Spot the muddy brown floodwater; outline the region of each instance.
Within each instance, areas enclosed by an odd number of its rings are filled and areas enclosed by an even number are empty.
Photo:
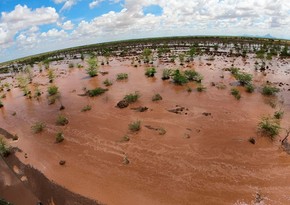
[[[290,95],[289,86],[285,85],[277,97],[270,98],[261,95],[258,88],[253,94],[247,93],[240,87],[242,98],[237,101],[230,93],[230,83],[236,82],[229,72],[222,69],[233,64],[254,75],[254,84],[258,87],[268,80],[275,82],[290,83],[288,60],[284,64],[276,59],[272,59],[272,70],[266,76],[254,70],[255,58],[249,57],[246,62],[239,58],[216,57],[215,61],[207,61],[203,57],[183,67],[156,61],[157,73],[155,78],[146,78],[144,74],[145,64],[134,68],[129,60],[118,58],[111,59],[110,65],[100,66],[100,71],[109,71],[108,75],[100,75],[90,79],[84,69],[68,69],[65,64],[51,65],[59,75],[54,82],[59,88],[62,97],[54,105],[48,105],[46,97],[48,80],[45,72],[36,73],[32,83],[40,83],[39,89],[44,93],[39,100],[25,98],[19,88],[13,88],[3,100],[5,106],[0,111],[0,127],[20,137],[17,141],[8,141],[11,145],[22,149],[16,155],[22,163],[32,166],[41,172],[49,179],[73,192],[108,205],[121,205],[136,204],[140,205],[215,204],[257,204],[262,197],[260,204],[272,204],[279,205],[290,204],[290,157],[281,148],[279,140],[283,138],[284,130],[274,142],[257,134],[257,126],[262,116],[271,115],[281,107],[285,112],[281,126],[289,127]],[[195,89],[197,84],[191,83],[184,86],[177,86],[170,82],[161,80],[162,71],[165,67],[187,69],[194,68],[204,76],[203,85],[207,87],[207,91],[199,93]],[[81,96],[84,87],[91,89],[105,86],[101,83],[107,78],[114,82],[105,94],[92,98]],[[123,110],[114,107],[125,95],[136,91],[141,94],[140,99]],[[31,125],[40,121],[47,123],[44,132],[37,134],[32,134]],[[141,131],[131,134],[127,125],[134,120],[141,120]],[[56,117],[61,113],[70,120],[66,126],[55,126]],[[65,140],[61,143],[55,144],[55,134],[60,131],[64,132]],[[128,73],[128,80],[116,82],[116,74],[123,72]],[[168,111],[177,106],[185,108],[179,115]],[[149,108],[146,112],[137,112],[131,109],[143,105]],[[226,84],[226,89],[219,89],[215,86],[211,86],[211,82]],[[153,103],[151,97],[157,93],[164,99]],[[92,105],[92,110],[85,112],[80,111],[85,105]],[[163,128],[167,132],[163,135],[159,135],[158,131],[150,128]],[[128,135],[131,139],[127,142],[121,142],[123,135]],[[276,101],[277,108],[269,107],[269,101]],[[253,137],[257,140],[255,145],[248,142],[249,137]],[[66,160],[65,166],[59,165],[59,160]],[[188,85],[194,89],[191,93],[187,92]],[[65,106],[65,110],[59,110],[61,103]],[[124,158],[128,160],[129,164],[123,164]],[[53,203],[54,196],[50,196]]]

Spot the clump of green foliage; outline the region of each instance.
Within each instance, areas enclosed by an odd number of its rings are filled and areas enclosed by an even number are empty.
[[[47,73],[48,71],[48,78],[50,83],[52,83],[55,77],[54,71],[52,69],[48,69]]]
[[[162,76],[162,80],[166,80],[170,79],[170,77],[172,74],[172,70],[170,69],[165,68],[163,71]]]
[[[93,108],[89,105],[84,106],[81,110],[81,112],[85,112],[91,110]]]
[[[130,131],[135,132],[139,131],[141,128],[141,121],[138,120],[136,121],[131,122],[128,126]]]
[[[98,96],[106,92],[107,90],[108,92],[108,89],[104,89],[104,88],[99,87],[97,88],[96,88],[92,90],[88,90],[87,92],[88,96],[93,97]]]
[[[250,93],[254,92],[255,88],[253,84],[249,83],[250,84],[245,85],[246,92]]]
[[[48,87],[47,91],[50,96],[55,95],[58,93],[58,87],[56,85],[52,85]]]
[[[156,71],[155,67],[149,67],[151,68],[147,68],[145,72],[145,75],[148,77],[154,77],[154,76],[156,72]]]
[[[144,60],[144,63],[148,63],[150,60],[151,55],[152,53],[151,49],[147,48],[146,47],[143,51],[142,55]]]
[[[46,127],[45,123],[41,122],[36,122],[35,124],[31,126],[31,128],[33,132],[34,133],[38,133],[42,132],[45,128]]]
[[[190,81],[194,81],[199,83],[203,80],[203,76],[201,74],[194,70],[187,70],[184,72],[184,76],[185,75],[187,80]]]
[[[274,95],[280,91],[280,89],[276,87],[270,85],[266,85],[264,86],[263,86],[262,90],[262,94],[265,95],[269,96]]]
[[[97,76],[98,70],[98,62],[96,58],[95,57],[91,57],[87,60],[88,66],[88,68],[86,70],[87,74],[91,77]]]
[[[236,88],[232,88],[231,91],[231,93],[238,101],[241,97],[239,90]]]
[[[125,95],[126,96],[122,99],[128,102],[129,103],[133,103],[137,101],[140,97],[140,94],[137,92],[133,92],[135,93],[132,93]]]
[[[107,87],[112,85],[113,84],[112,81],[108,80],[110,79],[105,79],[103,82],[104,85],[107,86]]]
[[[174,71],[172,77],[174,83],[178,85],[182,85],[188,82],[188,81],[185,75],[177,69],[177,70]]]
[[[120,73],[118,74],[117,75],[117,80],[123,80],[128,79],[128,74],[126,73]]]
[[[0,138],[0,155],[3,157],[7,157],[11,152],[11,147],[7,145],[6,141],[1,137]]]
[[[162,96],[158,93],[156,94],[152,97],[152,101],[158,101],[162,100]]]
[[[67,124],[68,124],[69,121],[68,120],[64,115],[58,115],[56,122],[56,125],[65,126]]]
[[[282,118],[284,114],[284,112],[280,110],[278,112],[277,110],[274,114],[274,118],[278,119],[282,119]]]
[[[70,68],[74,68],[74,63],[71,62],[71,64],[70,62],[68,67]]]
[[[251,84],[252,80],[252,75],[241,71],[240,70],[239,68],[232,67],[230,70],[230,71],[235,78],[235,79],[239,81],[239,83],[243,86]]]
[[[4,105],[2,101],[0,99],[0,108],[4,107]]]
[[[264,117],[258,125],[258,129],[263,135],[268,137],[273,140],[279,133],[279,132],[281,128],[279,123],[280,122],[276,120],[278,119],[274,119],[269,117]]]
[[[55,139],[56,143],[59,143],[63,141],[64,139],[64,134],[62,132],[58,132],[56,135],[56,138]]]

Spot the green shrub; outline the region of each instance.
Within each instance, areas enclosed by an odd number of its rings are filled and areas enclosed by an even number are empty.
[[[2,101],[0,99],[0,108],[4,107],[4,105]]]
[[[154,76],[156,72],[156,71],[155,67],[149,67],[151,68],[147,68],[145,74],[147,77],[154,77]]]
[[[188,81],[185,75],[183,74],[182,74],[178,69],[174,71],[172,78],[173,78],[173,82],[178,85],[182,85],[188,82]]]
[[[65,126],[67,124],[68,124],[69,121],[68,120],[65,116],[61,115],[60,114],[57,118],[56,123],[56,125]]]
[[[203,79],[203,76],[199,73],[194,70],[187,70],[184,72],[184,76],[185,75],[187,80],[190,81],[195,81],[200,83]]]
[[[99,87],[97,88],[92,90],[88,90],[87,92],[90,97],[93,97],[98,96],[106,92],[107,90],[108,92],[108,89],[104,89],[104,88]]]
[[[93,108],[89,105],[84,106],[81,110],[81,112],[85,112],[91,110]]]
[[[104,85],[107,86],[107,87],[112,85],[113,84],[112,81],[108,80],[110,79],[105,79],[103,82]]]
[[[50,96],[54,95],[58,93],[58,87],[54,85],[52,85],[48,87],[47,91]]]
[[[276,87],[268,85],[265,85],[262,89],[262,94],[264,95],[271,96],[269,95],[274,95],[280,91],[280,89]]]
[[[118,74],[117,75],[117,80],[123,80],[128,79],[128,74],[126,73],[120,73]]]
[[[58,143],[59,143],[63,141],[64,139],[64,134],[62,132],[58,132],[56,135],[56,140],[55,138],[57,144]]]
[[[231,93],[238,101],[241,97],[239,90],[236,88],[232,88],[231,91]]]
[[[74,63],[69,63],[69,68],[74,68]]]
[[[281,111],[276,111],[274,114],[274,118],[278,119],[282,119],[282,118],[284,114],[284,112],[280,110]]]
[[[252,75],[244,72],[236,72],[238,73],[234,74],[234,77],[237,78],[235,79],[239,81],[242,86],[246,85],[251,83],[252,79]]]
[[[39,88],[37,87],[36,86],[34,93],[34,97],[38,97],[41,96],[41,92]]]
[[[140,94],[137,92],[133,93],[132,93],[125,95],[126,96],[122,99],[129,103],[133,103],[137,101],[140,97]]]
[[[166,80],[171,78],[170,77],[172,74],[172,70],[170,69],[165,68],[163,71],[162,76],[162,80]]]
[[[141,128],[141,121],[137,120],[139,121],[135,121],[129,124],[128,127],[129,125],[129,130],[133,132],[136,132],[140,130]]]
[[[45,123],[41,122],[36,122],[35,124],[31,126],[32,131],[35,133],[39,133],[43,131],[46,126]]]
[[[91,77],[97,76],[98,70],[98,62],[96,58],[94,57],[92,57],[87,60],[88,66],[88,68],[86,70],[87,74]]]
[[[124,135],[120,141],[121,142],[126,142],[130,141],[130,137],[128,135]]]
[[[206,90],[206,89],[207,88],[202,85],[198,85],[196,89],[197,89],[198,92],[202,92]]]
[[[270,138],[271,139],[273,139],[278,135],[281,128],[277,120],[272,118],[266,117],[264,117],[260,123],[258,125],[258,130],[264,135]]]
[[[250,93],[254,92],[255,88],[253,84],[249,83],[250,84],[245,85],[246,92]]]
[[[152,97],[152,101],[158,101],[162,100],[162,96],[161,95],[157,93],[158,94],[156,94]]]
[[[52,83],[55,77],[54,71],[51,69],[49,69],[48,72],[48,78],[50,83]]]
[[[0,155],[3,157],[7,157],[11,152],[11,147],[6,144],[5,140],[1,137],[0,138]]]

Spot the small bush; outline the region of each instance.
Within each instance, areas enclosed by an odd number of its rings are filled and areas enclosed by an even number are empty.
[[[50,96],[54,95],[58,93],[58,87],[54,85],[52,85],[48,87],[47,91]]]
[[[69,68],[74,68],[74,64],[73,63],[69,63]]]
[[[89,105],[84,106],[81,110],[81,112],[85,112],[91,110],[93,108]]]
[[[48,72],[48,78],[50,83],[52,83],[55,77],[54,71],[51,69],[49,69]]]
[[[268,85],[265,85],[262,89],[262,94],[265,95],[269,96],[274,95],[280,91],[280,89],[276,87]]]
[[[129,130],[133,132],[136,132],[140,130],[141,128],[141,121],[137,120],[139,121],[135,121],[129,124],[128,127],[129,125]]]
[[[231,93],[238,101],[241,97],[239,90],[235,88],[232,88],[231,91]]]
[[[190,93],[192,92],[192,88],[191,87],[187,87],[186,90],[189,94]]]
[[[254,92],[255,88],[253,85],[253,84],[250,83],[245,86],[246,92],[250,93]]]
[[[178,70],[175,70],[172,77],[173,77],[173,82],[178,85],[182,85],[188,82],[188,81],[185,75],[183,74],[177,69]]]
[[[281,128],[277,120],[272,118],[266,117],[265,116],[259,124],[258,123],[258,128],[261,133],[266,136],[273,140],[273,139],[278,135]]]
[[[158,94],[156,94],[152,97],[152,101],[158,101],[162,100],[162,96],[161,95],[157,93]]]
[[[103,82],[104,85],[107,86],[107,87],[112,85],[113,84],[112,81],[108,80],[110,79],[105,79]]]
[[[186,77],[188,81],[195,81],[200,83],[203,79],[203,76],[199,73],[194,70],[186,70],[184,73],[184,74]]]
[[[130,137],[128,135],[124,135],[121,139],[120,142],[126,142],[130,141]]]
[[[122,99],[128,102],[129,103],[133,103],[137,101],[140,97],[140,94],[138,92],[134,92],[136,93],[133,93],[125,95],[126,96]]]
[[[284,112],[282,111],[276,111],[274,114],[274,118],[278,119],[282,119],[282,118],[284,114]]]
[[[98,62],[96,58],[92,57],[88,59],[87,62],[89,66],[86,70],[87,74],[91,77],[97,76],[98,70]]]
[[[93,97],[98,96],[106,92],[107,91],[109,90],[107,89],[106,89],[98,87],[98,88],[92,90],[88,90],[87,92],[90,97]]]
[[[57,144],[58,143],[59,143],[63,141],[64,139],[64,134],[62,132],[58,132],[56,135],[56,140],[55,138]]]
[[[238,73],[234,74],[234,77],[237,78],[235,79],[239,81],[242,86],[246,85],[251,83],[252,79],[252,75],[244,72],[236,72]]]
[[[128,79],[128,74],[126,73],[120,73],[118,74],[117,75],[117,80],[123,80]]]
[[[11,152],[11,147],[8,146],[3,138],[0,137],[0,155],[3,157],[7,157]]]
[[[4,105],[2,101],[0,99],[0,108],[4,107]]]
[[[38,97],[41,96],[41,92],[39,88],[37,87],[34,92],[34,97]]]
[[[61,115],[60,114],[57,118],[56,123],[56,125],[65,126],[67,124],[68,124],[69,121],[68,120],[65,116]]]
[[[170,79],[171,73],[172,75],[172,70],[170,69],[164,69],[162,75],[162,80],[165,80]]]
[[[35,124],[31,126],[32,131],[35,133],[39,133],[43,131],[46,126],[45,123],[41,122],[36,122]]]
[[[202,92],[206,90],[206,89],[207,88],[202,85],[198,85],[197,87],[197,91],[200,92]]]
[[[155,67],[149,67],[151,68],[147,68],[145,74],[147,77],[154,77],[154,76],[156,72],[156,71]]]

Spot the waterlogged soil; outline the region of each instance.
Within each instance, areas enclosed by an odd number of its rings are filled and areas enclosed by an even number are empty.
[[[33,83],[39,83],[39,88],[43,93],[39,100],[25,98],[18,87],[12,89],[3,100],[4,106],[0,111],[0,126],[10,132],[19,136],[18,140],[9,142],[12,146],[16,146],[23,151],[15,153],[22,163],[32,166],[41,172],[49,179],[73,192],[109,205],[120,205],[137,204],[141,205],[200,204],[290,204],[290,156],[283,151],[279,141],[285,135],[284,131],[273,141],[261,136],[257,132],[257,125],[263,116],[271,115],[279,109],[284,109],[285,115],[281,122],[282,127],[289,127],[290,99],[289,85],[290,79],[288,61],[273,59],[266,73],[254,71],[256,58],[250,57],[245,60],[241,58],[226,58],[221,56],[207,62],[206,57],[197,57],[194,61],[183,66],[171,63],[163,63],[160,59],[154,62],[158,73],[152,78],[147,78],[144,74],[145,65],[132,66],[130,59],[117,58],[111,59],[109,65],[100,66],[99,70],[108,72],[108,75],[99,75],[93,78],[88,77],[84,68],[68,68],[67,64],[50,64],[57,74],[54,84],[58,85],[61,97],[55,104],[48,105],[46,96],[49,83],[45,70],[41,73],[36,72]],[[203,85],[207,88],[205,92],[196,92],[197,84],[192,83],[182,86],[175,85],[170,81],[162,81],[161,77],[163,68],[195,69],[204,76]],[[254,93],[246,93],[243,87],[237,87],[241,92],[241,99],[237,100],[229,93],[235,80],[228,71],[222,70],[233,64],[254,75],[254,83],[257,88]],[[283,82],[282,91],[275,97],[266,97],[261,95],[259,87],[267,81],[276,83]],[[102,82],[107,78],[114,83],[104,95],[91,98],[79,95],[85,93],[84,88],[91,89],[98,87],[105,87]],[[123,109],[117,109],[116,105],[125,95],[137,91],[141,96],[138,101]],[[46,123],[46,127],[42,133],[34,134],[31,129],[33,123],[42,121]],[[137,120],[141,120],[141,129],[136,133],[129,131],[128,124]],[[55,122],[59,114],[66,116],[70,122],[64,126],[57,126]],[[65,141],[55,144],[55,134],[61,130],[64,134]],[[115,76],[119,73],[128,73],[128,80],[117,81]],[[158,92],[163,99],[157,102],[152,102],[151,98]],[[137,112],[134,108],[145,105],[149,109],[144,112]],[[81,112],[82,107],[89,105],[93,108],[86,112]],[[181,112],[175,113],[167,111],[176,108],[183,108]],[[256,141],[255,145],[248,142],[249,137],[254,137]],[[65,160],[65,165],[59,165],[59,160]],[[166,134],[158,132],[161,128],[165,130]],[[129,141],[123,140],[124,135],[129,137]],[[66,109],[58,110],[62,104]],[[187,91],[188,86],[192,88],[192,92]],[[275,109],[268,104],[276,105]],[[52,202],[55,196],[51,195]]]

